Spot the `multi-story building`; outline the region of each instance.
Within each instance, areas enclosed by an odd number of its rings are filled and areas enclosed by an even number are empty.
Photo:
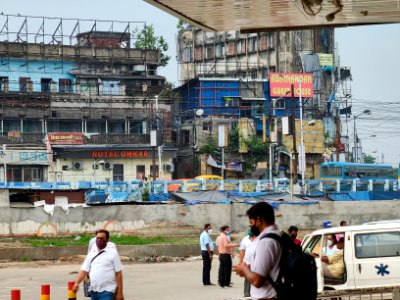
[[[125,180],[142,179],[146,177],[171,178],[172,161],[176,154],[176,148],[164,146],[162,152],[150,144],[150,130],[159,129],[158,146],[172,143],[171,99],[162,96],[165,89],[165,78],[156,74],[160,61],[159,50],[135,49],[131,32],[133,23],[128,22],[81,20],[49,20],[42,18],[1,15],[0,20],[4,25],[0,37],[0,101],[1,105],[0,126],[0,142],[3,146],[0,176],[5,182],[4,173],[7,181],[34,181]]]
[[[274,165],[276,173],[282,169],[288,177],[290,162],[285,154],[296,154],[297,150],[293,149],[293,130],[282,136],[282,127],[286,127],[286,121],[291,119],[290,126],[296,129],[297,145],[300,145],[300,131],[303,131],[304,144],[306,149],[307,167],[306,178],[314,178],[320,176],[317,166],[323,159],[323,155],[326,151],[326,145],[339,146],[340,140],[336,138],[338,120],[333,109],[335,105],[334,46],[334,31],[330,29],[322,29],[244,34],[235,31],[210,33],[195,28],[187,27],[178,33],[178,51],[179,75],[182,85],[179,89],[182,97],[182,115],[195,116],[193,112],[200,109],[205,113],[194,121],[189,118],[188,125],[182,122],[182,126],[179,157],[182,162],[191,150],[188,146],[198,145],[201,141],[194,140],[200,135],[190,134],[190,123],[209,123],[211,116],[214,120],[227,119],[234,128],[245,111],[247,118],[252,120],[256,134],[279,146],[275,151],[283,154],[277,156]],[[303,116],[306,123],[300,129],[299,96],[292,97],[290,92],[278,97],[271,94],[269,76],[274,73],[290,73],[294,75],[301,73],[311,73],[313,78],[312,96],[302,98]],[[184,135],[193,137],[192,141],[185,144]],[[246,155],[233,158],[245,163]],[[199,173],[199,168],[193,173]]]

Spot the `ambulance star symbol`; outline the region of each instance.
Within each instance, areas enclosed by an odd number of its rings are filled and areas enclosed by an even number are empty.
[[[375,266],[375,267],[377,270],[377,274],[383,276],[390,274],[391,273],[387,270],[388,266],[388,265],[379,264],[381,265],[379,266]]]

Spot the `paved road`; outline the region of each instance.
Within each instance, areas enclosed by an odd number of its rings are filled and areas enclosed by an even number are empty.
[[[243,294],[243,279],[232,274],[233,287],[229,288],[221,288],[218,286],[203,286],[201,279],[202,261],[200,260],[182,262],[145,264],[124,264],[124,282],[125,300],[146,300],[155,300],[159,299],[166,300],[185,300],[189,299],[194,300],[210,300],[239,299]],[[65,264],[45,266],[24,266],[2,268],[0,263],[0,280],[1,284],[0,289],[0,300],[10,300],[10,292],[12,288],[21,288],[21,300],[29,300],[40,299],[40,286],[43,284],[50,284],[51,288],[51,299],[56,300],[60,300],[67,299],[67,282],[74,280],[80,265],[76,264]],[[212,282],[216,283],[219,262],[216,257],[213,262],[211,278]],[[80,289],[77,299],[86,299]]]

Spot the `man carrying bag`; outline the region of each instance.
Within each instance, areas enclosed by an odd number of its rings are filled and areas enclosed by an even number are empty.
[[[90,295],[91,300],[124,300],[123,293],[122,266],[118,253],[115,247],[109,247],[107,246],[109,239],[109,231],[100,229],[96,233],[96,247],[92,247],[81,267],[81,269],[73,287],[73,291],[77,292],[79,288],[79,284],[88,277],[90,278],[90,285],[87,290]],[[86,282],[85,285],[89,285]]]

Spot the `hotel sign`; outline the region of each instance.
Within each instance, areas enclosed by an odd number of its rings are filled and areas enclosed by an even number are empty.
[[[311,98],[314,96],[313,83],[313,79],[312,74],[306,73],[269,73],[270,93],[270,97],[292,97],[291,90],[291,86],[294,85],[294,97],[300,97],[300,82],[301,84],[301,96],[305,98]]]
[[[111,158],[116,159],[120,158],[125,159],[134,159],[139,158],[137,159],[146,158],[150,158],[149,153],[149,151],[143,150],[93,150],[95,151],[91,151],[90,156],[91,158],[102,159]]]

